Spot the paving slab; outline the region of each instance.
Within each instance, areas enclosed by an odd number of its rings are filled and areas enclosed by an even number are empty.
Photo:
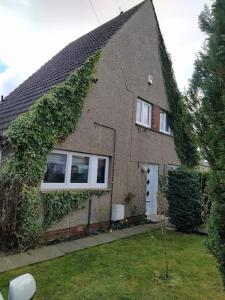
[[[140,225],[132,227],[131,228],[135,230],[137,232],[141,233],[149,230],[146,226],[149,224],[143,224],[145,225]]]
[[[86,237],[88,238],[83,238],[67,242],[64,242],[57,245],[58,249],[63,252],[67,254],[72,252],[77,251],[88,248],[96,246],[99,244],[93,237]]]
[[[116,238],[118,237],[113,236],[111,232],[107,233],[101,234],[94,236],[93,237],[96,241],[98,244],[99,245],[112,242],[118,239]]]
[[[8,261],[6,262],[10,265],[8,266],[13,266],[9,269],[14,269],[28,265],[32,264],[33,262],[32,258],[29,254],[25,253],[21,253],[19,254],[11,255],[4,258],[3,257],[3,262],[4,262]],[[1,273],[3,268],[2,263],[2,258],[0,261],[0,267]],[[4,266],[4,263],[3,264]]]
[[[160,223],[154,224],[148,223],[150,224],[145,224],[145,228],[148,232],[148,230],[153,230],[161,227],[161,224]]]
[[[13,269],[14,269],[14,266],[10,260],[4,257],[5,258],[1,258],[0,263],[0,273],[3,272]]]
[[[111,233],[111,235],[119,239],[122,238],[124,238],[132,236],[139,234],[141,233],[139,232],[132,227],[133,228],[129,228],[121,230],[116,230]]]
[[[83,249],[83,245],[76,240],[74,240],[72,241],[64,242],[57,245],[57,248],[61,251],[67,254],[75,251],[78,251]]]
[[[168,217],[164,217],[164,215],[147,215],[147,220],[151,221],[153,224],[156,224],[163,221],[165,218],[166,223],[168,221]]]
[[[98,243],[92,236],[90,237],[89,237],[81,239],[81,246],[82,244],[84,249],[87,248],[93,247],[98,245]],[[76,241],[79,243],[79,240]]]
[[[140,234],[140,233],[144,233],[150,230],[156,229],[160,227],[159,224],[143,224],[145,225],[141,225],[132,227],[132,229],[136,232]]]
[[[116,240],[123,238],[124,238],[128,235],[124,232],[123,233],[124,230],[125,229],[121,230],[117,230],[113,231],[110,233],[112,237],[113,236]]]
[[[150,230],[153,230],[158,228],[161,226],[158,224],[143,224],[145,225],[141,225],[135,226],[120,230],[116,230],[112,232],[112,235],[118,238],[124,238],[135,235],[147,232]]]
[[[12,255],[4,256],[0,257],[0,273],[21,267],[48,260],[58,258],[70,253],[84,249],[89,248],[108,243],[124,238],[132,236],[159,228],[160,226],[158,223],[157,225],[151,224],[145,224],[123,229],[88,237],[70,241],[63,242],[58,244],[43,247],[27,251],[28,252]]]
[[[65,255],[66,254],[57,247],[59,246],[53,245],[51,246],[47,246],[31,250],[30,250],[27,252],[30,256],[33,261],[33,263],[35,263],[48,260],[57,258]]]

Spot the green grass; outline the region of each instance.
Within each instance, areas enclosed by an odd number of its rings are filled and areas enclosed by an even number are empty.
[[[12,271],[0,274],[0,287],[5,297],[9,280],[26,272],[33,274],[37,282],[37,293],[35,299],[47,300],[68,299],[88,299],[92,300],[123,299],[153,300],[158,299],[179,299],[216,300],[225,299],[225,294],[223,290],[222,284],[215,260],[207,250],[204,244],[204,237],[196,235],[189,235],[172,232],[168,232],[168,253],[172,278],[168,280],[161,279],[164,271],[164,259],[163,255],[160,231],[154,231],[101,246],[73,253],[61,258]]]

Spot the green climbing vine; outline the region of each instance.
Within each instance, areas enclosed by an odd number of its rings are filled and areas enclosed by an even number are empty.
[[[63,217],[67,215],[71,212],[77,209],[80,209],[82,204],[87,200],[95,196],[99,197],[107,193],[107,191],[101,191],[97,190],[89,191],[59,191],[47,192],[43,193],[41,192],[37,192],[36,188],[24,188],[23,191],[20,205],[18,206],[18,210],[17,229],[19,234],[17,236],[18,248],[23,250],[30,247],[34,245],[38,242],[40,235],[57,222],[63,219]],[[43,220],[41,220],[41,216],[43,216]]]
[[[19,198],[17,198],[19,202],[18,201],[18,206],[16,222],[16,245],[20,250],[24,250],[38,243],[39,238],[44,229],[40,220],[42,203],[37,190],[35,187],[24,186]]]
[[[40,183],[44,175],[48,155],[50,151],[76,129],[82,110],[85,99],[93,83],[96,65],[100,57],[100,51],[98,51],[92,56],[63,83],[52,88],[48,93],[44,95],[33,104],[28,111],[22,114],[12,122],[5,134],[6,144],[10,146],[10,153],[4,163],[0,179],[0,191],[2,198],[0,217],[0,237],[2,249],[14,247],[19,245],[26,247],[32,244],[44,229],[39,221],[39,216],[42,198],[46,206],[46,197],[51,198],[50,196],[44,196],[40,197],[39,188]],[[68,206],[72,207],[76,207],[74,197],[71,196]],[[88,194],[83,191],[77,199],[84,199]],[[65,214],[56,212],[57,218]],[[62,200],[62,196],[56,198]],[[50,210],[50,205],[46,208]]]
[[[102,191],[78,191],[74,192],[64,191],[58,191],[56,192],[41,193],[41,197],[43,205],[44,219],[44,223],[43,221],[44,226],[48,228],[58,221],[59,221],[65,216],[74,210],[80,207],[82,203],[89,199],[93,196],[100,196],[108,192]]]
[[[174,140],[177,153],[181,163],[189,167],[193,167],[198,165],[199,159],[199,155],[197,149],[197,143],[193,134],[193,130],[191,126],[190,117],[189,113],[185,104],[184,98],[181,94],[178,88],[173,71],[172,63],[169,55],[167,52],[164,41],[158,25],[158,37],[161,60],[162,69],[164,81],[165,86],[170,108],[169,117],[170,125],[174,135]]]

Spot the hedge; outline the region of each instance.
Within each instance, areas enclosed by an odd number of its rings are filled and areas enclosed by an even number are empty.
[[[195,171],[190,170],[186,168],[180,168],[176,170],[169,171],[168,175],[168,186],[167,197],[169,204],[169,217],[170,221],[179,231],[188,232],[193,232],[198,225],[202,224],[201,210],[202,206],[201,201],[202,199],[200,174]]]

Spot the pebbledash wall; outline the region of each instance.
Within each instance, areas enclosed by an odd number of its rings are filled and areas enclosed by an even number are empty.
[[[115,145],[114,179],[113,194],[113,203],[125,203],[125,214],[127,218],[137,217],[145,214],[146,202],[146,174],[141,170],[142,164],[159,164],[159,172],[162,173],[163,165],[179,165],[180,162],[176,153],[173,137],[159,132],[159,119],[160,109],[168,111],[169,107],[162,75],[158,45],[157,26],[151,2],[147,1],[111,39],[106,46],[102,49],[100,61],[97,67],[96,77],[98,80],[86,101],[80,120],[78,128],[73,134],[69,136],[63,144],[58,145],[55,149],[101,155],[110,156],[109,193],[99,197],[93,197],[91,215],[91,229],[104,228],[108,223],[110,215],[110,201],[112,182],[112,159]],[[53,239],[65,235],[84,234],[88,220],[88,202],[86,202],[81,209],[66,216],[61,222],[50,228],[47,234],[47,239]],[[152,104],[152,129],[147,129],[136,124],[136,105],[138,97]],[[130,202],[126,203],[125,199],[128,193],[136,194]],[[148,74],[153,75],[153,85],[148,84]]]

